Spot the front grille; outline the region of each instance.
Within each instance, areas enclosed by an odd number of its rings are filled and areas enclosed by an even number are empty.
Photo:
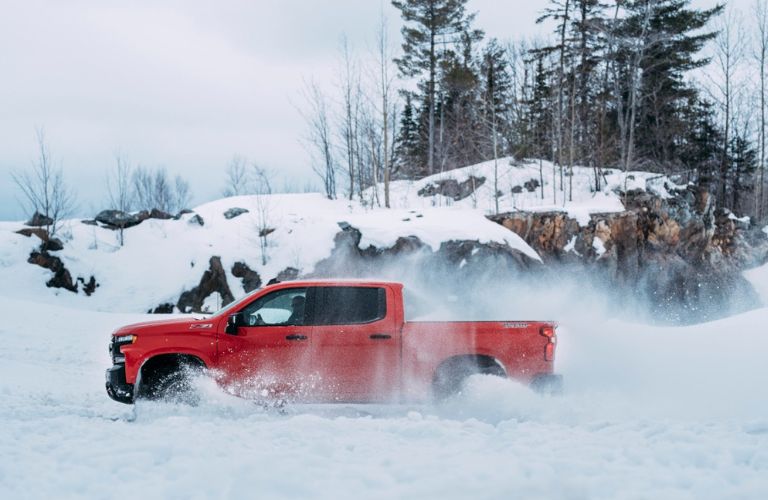
[[[118,344],[116,341],[116,337],[113,336],[109,345],[108,351],[112,360],[113,364],[123,364],[125,361],[125,357],[120,350],[120,346],[126,344]]]

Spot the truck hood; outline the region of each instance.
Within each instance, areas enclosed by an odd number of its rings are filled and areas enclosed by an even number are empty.
[[[187,318],[174,318],[174,319],[151,321],[136,323],[123,326],[113,332],[113,335],[160,333],[166,334],[174,332],[199,331],[209,331],[213,329],[215,320],[208,318],[201,319]]]

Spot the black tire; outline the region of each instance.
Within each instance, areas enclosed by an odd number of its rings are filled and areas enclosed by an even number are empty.
[[[162,366],[153,368],[142,374],[137,397],[141,399],[186,404],[194,406],[199,403],[200,397],[194,386],[194,379],[201,375],[203,371],[203,366],[187,361],[183,361],[176,364]]]
[[[484,374],[497,376],[506,378],[506,374],[503,368],[494,360],[490,358],[478,356],[466,356],[451,359],[443,363],[438,369],[433,380],[433,394],[436,401],[443,401],[454,396],[460,394],[466,381],[470,376],[478,374]]]

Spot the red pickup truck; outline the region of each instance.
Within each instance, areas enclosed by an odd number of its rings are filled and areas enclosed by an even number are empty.
[[[402,284],[382,281],[319,280],[285,282],[261,288],[204,319],[185,318],[140,323],[122,327],[113,333],[109,349],[114,365],[106,371],[106,393],[117,402],[132,403],[138,398],[182,398],[193,393],[190,379],[203,371],[212,376],[227,392],[261,400],[272,398],[310,402],[414,402],[445,398],[460,391],[464,380],[472,374],[488,374],[512,378],[546,391],[557,391],[562,379],[553,373],[556,340],[555,323],[535,321],[443,322],[406,320]]]

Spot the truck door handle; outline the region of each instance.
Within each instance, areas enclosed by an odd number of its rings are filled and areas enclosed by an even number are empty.
[[[391,337],[391,335],[387,334],[373,334],[369,336],[370,339],[379,340],[390,339]]]
[[[295,340],[306,340],[307,336],[306,335],[296,334],[286,335],[286,340],[294,341]]]

